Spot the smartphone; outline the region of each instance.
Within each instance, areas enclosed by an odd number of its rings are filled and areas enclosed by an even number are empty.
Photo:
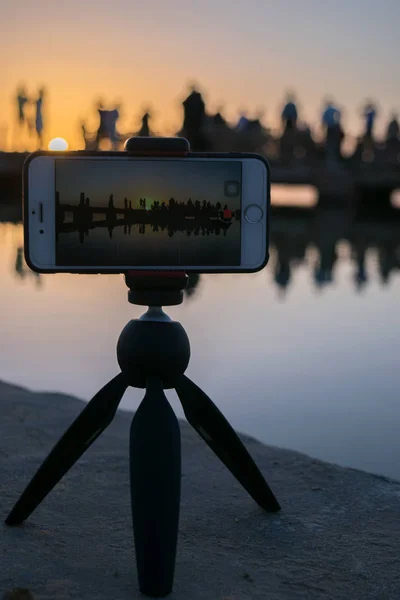
[[[264,267],[268,259],[268,224],[270,193],[269,165],[261,156],[248,154],[203,154],[189,153],[181,157],[141,157],[122,152],[66,152],[38,152],[29,156],[24,167],[24,211],[25,257],[30,268],[37,272],[104,273],[120,273],[132,270],[177,270],[191,272],[254,272]]]

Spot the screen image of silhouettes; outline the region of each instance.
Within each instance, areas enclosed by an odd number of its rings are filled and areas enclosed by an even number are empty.
[[[240,161],[214,160],[191,161],[185,160],[57,159],[56,164],[56,264],[60,266],[205,266],[239,266],[241,255],[241,209],[242,167]]]

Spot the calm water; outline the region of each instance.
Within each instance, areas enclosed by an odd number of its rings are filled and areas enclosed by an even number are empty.
[[[328,229],[306,219],[276,219],[273,234],[274,244],[270,263],[264,271],[254,275],[204,275],[191,297],[180,307],[170,308],[169,314],[183,323],[191,339],[192,357],[188,373],[214,400],[236,428],[267,443],[298,450],[326,460],[400,478],[400,377],[399,360],[400,338],[400,269],[393,268],[393,261],[399,263],[399,227],[383,231],[379,226],[359,229],[352,249],[349,242],[336,240],[334,216],[330,215]],[[48,275],[37,278],[17,260],[18,248],[22,246],[22,229],[20,225],[0,222],[0,378],[39,390],[63,391],[88,400],[107,380],[119,371],[114,350],[118,335],[127,321],[140,315],[144,309],[128,304],[126,287],[121,276]],[[130,389],[121,406],[127,410],[136,408],[142,393]],[[172,392],[169,396],[178,415],[184,414]]]

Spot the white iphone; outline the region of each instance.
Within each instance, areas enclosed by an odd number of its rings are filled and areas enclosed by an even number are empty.
[[[270,188],[268,163],[258,155],[236,154],[187,154],[181,157],[137,157],[126,153],[40,152],[30,156],[25,164],[24,199],[25,256],[30,268],[39,272],[111,273],[144,270],[173,270],[203,272],[254,272],[264,267],[268,259],[268,225]]]

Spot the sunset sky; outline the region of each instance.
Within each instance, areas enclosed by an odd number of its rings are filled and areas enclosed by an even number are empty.
[[[65,137],[74,149],[81,145],[79,119],[86,119],[90,128],[96,127],[96,115],[92,105],[100,96],[107,102],[121,100],[123,108],[122,130],[136,129],[141,110],[149,103],[154,109],[153,127],[164,133],[176,131],[181,119],[179,103],[185,95],[187,83],[194,79],[203,88],[210,111],[224,103],[228,119],[236,119],[239,108],[243,107],[254,113],[259,107],[265,109],[265,123],[273,127],[278,124],[279,109],[286,89],[292,87],[298,94],[302,117],[312,125],[317,125],[323,96],[330,93],[344,110],[344,124],[355,134],[360,127],[359,104],[366,96],[379,100],[381,111],[378,128],[383,129],[390,110],[400,109],[400,84],[398,74],[400,0],[338,0],[334,2],[282,0],[202,0],[198,2],[183,0],[153,0],[147,3],[134,0],[67,0],[19,0],[2,2],[0,25],[1,54],[0,61],[0,146],[15,144],[15,107],[13,98],[17,85],[24,82],[32,96],[43,83],[48,89],[46,116],[46,140],[56,136]]]

